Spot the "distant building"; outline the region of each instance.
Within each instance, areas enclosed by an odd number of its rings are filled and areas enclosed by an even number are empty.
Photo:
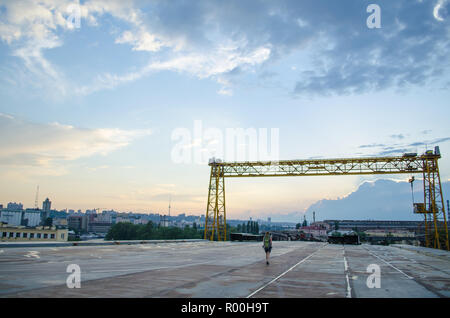
[[[2,210],[0,213],[0,222],[6,223],[13,226],[18,226],[22,225],[22,217],[23,211],[12,209],[5,209],[7,210]]]
[[[405,237],[414,238],[415,236],[414,232],[402,230],[392,230],[388,231],[384,230],[367,230],[366,232],[365,230],[365,234],[372,237],[385,237],[389,236],[394,237]]]
[[[317,221],[319,222],[315,222],[310,225],[313,226],[317,226],[325,228],[326,230],[330,230],[331,229],[331,225],[325,222],[323,222]]]
[[[7,206],[7,210],[16,211],[23,210],[23,204],[14,202],[15,203],[9,202]]]
[[[41,221],[42,225],[44,225],[46,221],[50,216],[51,204],[51,200],[50,202],[49,198],[46,198],[45,202],[44,200],[43,202],[43,206],[41,214]]]
[[[72,229],[76,231],[87,232],[88,230],[88,216],[86,215],[70,215],[67,219],[69,229]]]
[[[117,216],[115,220],[115,223],[132,223],[132,220],[131,222],[130,218],[122,216]]]
[[[89,222],[88,227],[88,231],[91,233],[100,233],[105,234],[108,232],[112,225],[112,223],[108,222],[101,222],[96,221],[92,222]]]
[[[109,213],[103,213],[101,214],[93,213],[93,210],[90,210],[89,213],[76,215],[68,217],[73,218],[72,222],[73,226],[72,227],[69,219],[69,228],[77,230],[78,228],[74,226],[82,227],[81,228],[83,232],[96,233],[101,233],[103,234],[108,232],[112,225],[113,214]]]
[[[3,208],[3,205],[1,203],[0,205],[0,210],[4,209]]]
[[[26,209],[23,213],[21,225],[27,226],[30,227],[34,227],[40,225],[41,219],[41,211],[40,211],[36,209]]]
[[[31,227],[35,226],[40,225],[41,217],[40,210],[31,209],[21,210],[14,210],[4,209],[0,211],[0,222],[13,226],[26,226]]]
[[[339,230],[353,230],[357,229],[358,231],[375,230],[379,229],[386,230],[401,230],[416,231],[423,225],[423,221],[390,221],[362,220],[326,220],[323,222],[330,225],[334,230],[337,223]]]
[[[50,202],[49,198],[46,198],[45,202],[44,200],[43,202],[43,206],[42,210],[45,212],[46,212],[50,213],[51,207],[51,200]]]
[[[25,241],[68,241],[68,229],[56,229],[56,227],[39,227],[29,228],[21,226],[13,226],[1,223],[0,224],[0,241],[12,242]]]
[[[326,237],[327,235],[327,229],[323,227],[316,225],[312,225],[310,226],[304,226],[299,228],[299,231],[303,232],[303,233],[312,235],[314,237]]]
[[[98,222],[108,223],[112,223],[112,215],[107,213],[104,213],[100,214],[96,214],[93,221]]]
[[[161,215],[160,218],[159,225],[162,227],[168,227],[170,226],[170,222],[166,215]]]
[[[68,222],[67,218],[53,218],[53,225],[59,227],[66,227],[68,226]]]

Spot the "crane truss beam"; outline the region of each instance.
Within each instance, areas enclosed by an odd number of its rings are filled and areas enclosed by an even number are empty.
[[[269,161],[265,162],[247,162],[215,163],[219,166],[223,167],[224,177],[257,177],[300,176],[341,175],[357,175],[380,174],[391,174],[420,173],[424,172],[423,158],[417,157],[385,157],[383,158],[367,158],[345,159],[302,160],[296,160],[273,162]]]
[[[424,210],[420,212],[424,217],[425,236],[426,246],[431,246],[431,241],[436,249],[445,246],[449,250],[448,230],[438,165],[438,161],[441,157],[440,153],[428,154],[422,156],[410,155],[391,157],[350,158],[332,159],[293,160],[273,161],[237,162],[227,162],[213,161],[209,163],[211,169],[205,225],[204,238],[212,240],[215,238],[226,241],[225,178],[248,177],[314,176],[365,175],[396,174],[405,174],[422,173],[424,180]],[[429,225],[429,221],[433,219],[433,223]]]

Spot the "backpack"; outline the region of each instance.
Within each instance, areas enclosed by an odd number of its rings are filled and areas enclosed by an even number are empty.
[[[264,238],[264,247],[269,248],[270,246],[270,233],[269,235],[265,235]]]

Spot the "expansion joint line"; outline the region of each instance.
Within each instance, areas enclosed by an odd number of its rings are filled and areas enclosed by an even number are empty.
[[[384,259],[381,257],[370,251],[369,249],[365,248],[368,252],[371,255],[379,259],[402,274],[409,279],[413,279],[415,278],[408,275],[401,270],[396,267],[389,262]]]
[[[343,248],[344,266],[344,270],[346,281],[346,298],[352,298],[352,290],[350,285],[349,274],[349,268],[347,260],[345,256],[345,245]]]
[[[310,258],[315,254],[321,250],[322,248],[326,246],[326,244],[324,244],[318,249],[314,252],[300,261],[284,272],[278,276],[249,295],[245,298],[250,298],[254,295],[268,286],[279,279],[292,270],[296,267],[304,262]]]

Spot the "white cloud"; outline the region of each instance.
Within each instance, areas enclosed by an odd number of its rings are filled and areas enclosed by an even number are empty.
[[[47,86],[51,92],[58,93],[63,96],[81,90],[72,88],[78,85],[71,84],[64,73],[57,69],[44,55],[45,50],[52,49],[63,45],[60,35],[61,31],[73,31],[73,25],[67,21],[72,12],[72,8],[77,4],[72,0],[14,1],[0,0],[0,7],[5,8],[0,25],[0,39],[10,45],[13,51],[13,55],[22,59],[26,68],[26,73],[34,77],[29,82]],[[97,17],[107,13],[119,19],[134,25],[141,25],[140,11],[127,1],[111,0],[106,1],[98,0],[88,2],[78,5],[80,14],[79,18],[91,25],[97,25]],[[144,42],[137,42],[137,49],[144,49],[150,46],[148,35],[144,35]]]
[[[22,59],[27,71],[23,73],[34,77],[29,82],[41,87],[46,85],[54,95],[55,91],[63,96],[74,94],[86,95],[102,89],[111,89],[119,85],[139,79],[153,71],[169,70],[188,73],[199,78],[215,77],[230,71],[237,67],[248,67],[260,64],[270,57],[271,49],[267,45],[248,50],[246,41],[217,40],[212,42],[212,47],[206,51],[192,43],[187,43],[188,39],[183,35],[155,33],[145,21],[144,15],[132,2],[99,0],[95,1],[87,1],[79,5],[79,10],[82,28],[86,22],[90,25],[98,25],[98,17],[109,14],[115,18],[126,22],[131,29],[122,31],[114,43],[131,45],[133,51],[145,51],[152,53],[160,51],[162,47],[169,47],[168,53],[154,58],[148,65],[137,71],[121,74],[106,73],[97,75],[89,85],[81,85],[70,82],[65,73],[60,70],[45,57],[44,51],[62,46],[61,31],[73,32],[73,25],[66,20],[73,12],[74,2],[70,0],[18,1],[10,1],[0,0],[0,6],[5,8],[4,18],[0,25],[0,38],[11,46],[14,55]],[[230,85],[225,85],[217,93],[227,95],[232,94]]]
[[[447,17],[446,6],[449,0],[436,0],[435,5],[425,8],[434,12],[424,12],[425,5],[416,6],[410,1],[404,0],[397,4],[386,4],[396,19],[386,20],[386,30],[376,34],[372,41],[367,42],[365,26],[358,24],[353,6],[331,10],[325,20],[320,14],[330,6],[319,2],[316,8],[298,1],[286,1],[285,5],[264,1],[248,3],[237,1],[151,2],[142,7],[140,1],[102,0],[88,0],[79,5],[82,29],[87,24],[93,26],[103,22],[99,18],[107,15],[120,23],[113,26],[112,33],[118,45],[129,45],[131,50],[147,52],[150,62],[140,70],[119,74],[108,72],[94,76],[91,85],[70,82],[69,75],[56,67],[45,55],[45,51],[63,45],[62,32],[73,32],[66,20],[69,14],[68,7],[76,2],[69,0],[16,1],[0,0],[1,9],[0,39],[11,46],[14,55],[21,58],[27,70],[19,73],[34,76],[30,82],[34,82],[64,96],[71,94],[87,94],[137,80],[153,71],[166,70],[185,73],[201,78],[216,78],[226,76],[228,72],[245,70],[251,72],[266,61],[283,58],[294,52],[311,51],[311,60],[296,68],[300,78],[294,90],[297,95],[306,92],[342,94],[370,90],[380,90],[392,86],[416,85],[439,75],[442,68],[436,66],[438,61],[447,61],[445,56],[448,34],[441,22],[437,26],[428,20],[442,21]],[[219,94],[232,94],[231,85],[225,85],[218,90]],[[415,11],[422,17],[416,21],[410,20],[413,15],[405,13],[410,9]]]
[[[149,64],[148,69],[155,70],[169,70],[181,72],[186,72],[194,75],[200,78],[206,78],[226,73],[238,67],[250,66],[262,63],[268,59],[271,51],[270,48],[264,47],[260,47],[248,53],[241,52],[241,50],[231,47],[220,47],[207,53],[180,54],[179,56],[163,61],[154,62]]]
[[[133,45],[133,50],[138,51],[145,51],[154,52],[159,51],[162,45],[162,42],[156,39],[156,37],[148,32],[142,30],[137,34],[130,32],[132,31],[127,31],[123,32],[121,36],[116,39],[115,43],[122,44],[127,43]]]
[[[260,47],[248,53],[241,52],[241,50],[234,47],[223,47],[223,46],[206,53],[193,53],[184,55],[180,53],[175,56],[162,61],[154,61],[137,71],[128,73],[121,75],[107,73],[100,75],[90,84],[76,88],[75,92],[82,95],[86,95],[99,90],[108,89],[112,89],[122,84],[135,81],[153,72],[162,71],[172,71],[186,73],[193,75],[199,78],[214,78],[222,86],[218,93],[225,95],[232,95],[231,83],[220,76],[229,72],[238,67],[243,68],[249,67],[260,64],[269,59],[271,51],[268,47]]]
[[[114,128],[85,129],[59,123],[41,124],[28,122],[0,113],[0,149],[6,149],[8,150],[0,153],[0,166],[15,167],[36,167],[50,172],[54,167],[56,171],[64,170],[58,163],[96,155],[106,155],[127,145],[137,138],[151,134],[151,130],[147,129],[139,130],[125,130]]]
[[[217,93],[221,95],[230,96],[234,95],[233,94],[233,93],[232,89],[226,87],[222,87]]]

